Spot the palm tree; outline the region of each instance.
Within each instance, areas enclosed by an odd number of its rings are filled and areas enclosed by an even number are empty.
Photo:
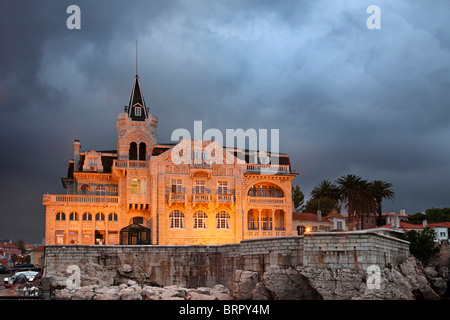
[[[339,200],[339,190],[336,185],[332,183],[328,180],[322,180],[311,192],[311,196],[315,198],[327,198],[335,200]]]
[[[392,200],[396,197],[394,197],[395,193],[392,189],[392,184],[381,180],[373,180],[369,185],[369,187],[374,198],[377,204],[378,222],[378,226],[382,226],[382,203],[383,199],[388,199]]]
[[[323,180],[319,182],[318,186],[314,187],[310,194],[311,194],[312,198],[308,201],[307,206],[310,211],[314,206],[318,210],[324,210],[324,214],[326,215],[334,209],[336,210],[340,210],[339,201],[339,190],[335,184],[328,180]]]
[[[364,215],[372,213],[376,211],[376,203],[369,187],[369,183],[358,176],[353,174],[349,174],[336,180],[340,195],[340,200],[345,204],[350,219],[354,221],[359,217],[361,220],[361,229],[363,224]]]

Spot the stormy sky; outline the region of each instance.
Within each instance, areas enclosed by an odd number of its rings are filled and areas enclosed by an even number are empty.
[[[300,175],[294,180],[308,197],[311,190],[322,179],[334,180],[345,174],[356,174],[368,180],[381,179],[393,184],[397,199],[384,201],[384,211],[398,211],[404,207],[408,213],[420,212],[428,208],[449,206],[450,184],[450,1],[362,0],[348,1],[325,0],[315,1],[224,0],[106,1],[34,1],[0,0],[0,239],[21,238],[30,243],[39,243],[44,235],[44,208],[41,197],[45,193],[65,193],[60,179],[67,173],[67,161],[73,158],[72,141],[79,138],[83,150],[104,150],[117,149],[116,119],[128,101],[135,72],[135,44],[138,39],[138,70],[144,94],[151,113],[158,117],[158,143],[170,142],[172,131],[178,128],[192,130],[195,119],[203,121],[203,129],[280,129],[280,152],[290,153],[292,166]],[[81,10],[81,30],[69,30],[66,25],[68,5],[77,4]],[[381,29],[368,30],[366,22],[370,15],[365,10],[374,3],[381,9]]]

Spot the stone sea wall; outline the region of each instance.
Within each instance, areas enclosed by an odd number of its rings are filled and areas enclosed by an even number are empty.
[[[279,266],[283,268],[313,267],[320,268],[346,268],[365,271],[372,264],[382,267],[399,264],[407,259],[409,252],[408,243],[399,239],[371,232],[339,232],[317,233],[310,235],[245,240],[237,244],[210,246],[132,246],[48,245],[45,249],[45,276],[55,279],[66,279],[71,274],[66,270],[71,264],[80,267],[81,285],[118,285],[132,279],[142,284],[154,284],[162,286],[178,285],[189,288],[212,287],[217,284],[221,284],[229,288],[233,287],[237,270],[256,272],[260,281],[270,266]],[[124,266],[129,266],[131,271],[124,270]]]

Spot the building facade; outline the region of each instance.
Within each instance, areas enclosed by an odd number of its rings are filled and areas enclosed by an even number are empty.
[[[293,212],[293,219],[292,226],[294,233],[300,235],[307,234],[313,232],[319,232],[342,231],[347,231],[347,227],[346,222],[347,218],[344,216],[339,214],[336,210],[332,210],[327,216],[323,217],[320,209],[317,213]]]
[[[117,150],[95,151],[81,151],[81,143],[76,139],[73,144],[74,156],[68,163],[68,174],[61,179],[67,194],[44,194],[42,203],[46,208],[46,244],[136,244],[177,245],[237,243],[244,239],[281,236],[295,234],[292,230],[292,181],[297,174],[291,170],[289,155],[285,154],[268,155],[276,158],[276,165],[258,161],[260,152],[251,150],[223,148],[215,141],[180,139],[178,143],[158,144],[156,134],[158,121],[146,105],[138,76],[136,75],[128,106],[117,117]]]

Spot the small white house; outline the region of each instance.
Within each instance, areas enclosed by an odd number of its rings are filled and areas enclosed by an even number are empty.
[[[450,241],[449,240],[449,236],[450,222],[439,222],[437,223],[431,223],[427,225],[429,227],[433,229],[434,229],[437,241],[440,242],[444,240]]]

